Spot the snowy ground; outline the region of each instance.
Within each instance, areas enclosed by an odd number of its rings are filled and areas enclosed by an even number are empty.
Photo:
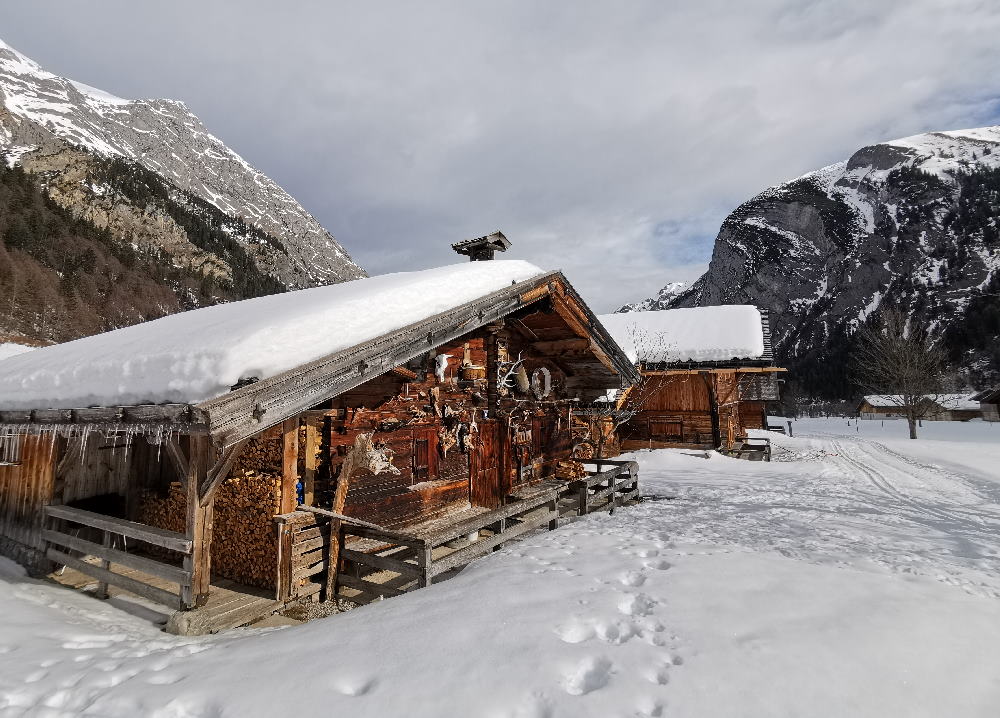
[[[923,440],[907,442],[903,423],[849,425],[843,420],[803,420],[795,423],[795,439],[777,435],[774,463],[753,463],[690,451],[639,452],[645,493],[673,497],[579,520],[554,532],[537,534],[471,566],[454,579],[408,596],[292,628],[236,631],[202,640],[168,637],[113,606],[20,577],[11,563],[0,563],[0,716],[263,716],[267,715],[438,716],[995,716],[1000,697],[1000,428],[980,423],[925,425]]]

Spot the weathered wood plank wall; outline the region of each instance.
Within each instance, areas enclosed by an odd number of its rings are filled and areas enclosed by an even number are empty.
[[[56,454],[55,439],[51,435],[35,436],[21,436],[20,464],[0,466],[0,552],[24,564],[34,570],[44,566],[44,544],[42,534],[44,519],[43,507],[50,501],[53,489]]]

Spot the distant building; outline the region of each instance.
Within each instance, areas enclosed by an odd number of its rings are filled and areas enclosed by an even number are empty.
[[[865,420],[878,419],[893,419],[906,418],[903,397],[896,395],[866,395],[856,408],[860,418]]]
[[[767,314],[748,304],[620,313],[599,316],[614,339],[637,364],[643,381],[617,395],[618,409],[632,415],[618,430],[622,449],[677,447],[693,447],[737,451],[747,437],[747,430],[765,428],[765,402],[779,399],[778,375],[785,370],[774,365]]]
[[[978,402],[984,420],[994,422],[1000,421],[1000,386],[995,386],[973,395],[972,399]]]
[[[940,394],[924,396],[919,409],[919,419],[935,421],[965,421],[983,417],[983,411],[975,395],[965,394]],[[881,419],[906,419],[905,400],[901,395],[866,395],[857,407],[858,417],[864,420]]]

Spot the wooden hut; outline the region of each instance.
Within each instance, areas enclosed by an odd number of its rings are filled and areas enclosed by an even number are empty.
[[[615,400],[621,419],[618,431],[621,449],[680,447],[714,448],[738,454],[747,444],[747,430],[766,428],[765,402],[778,400],[778,374],[786,370],[774,366],[767,315],[753,306],[734,305],[728,306],[622,313],[601,316],[602,322],[637,365],[643,380],[618,394]]]
[[[200,309],[33,352],[29,362],[18,356],[0,363],[0,551],[41,572],[62,564],[98,582],[98,594],[107,595],[108,584],[174,608],[170,630],[193,634],[241,624],[305,597],[369,599],[428,584],[435,576],[536,527],[554,527],[561,514],[629,500],[638,494],[635,464],[620,462],[596,472],[571,459],[577,436],[571,408],[639,380],[632,364],[560,272],[544,272],[522,261],[477,262],[393,275]],[[393,580],[368,580],[376,572]]]
[[[896,395],[867,395],[862,398],[857,407],[858,416],[863,420],[888,419],[906,419],[906,414],[903,397]]]
[[[1000,386],[986,389],[977,393],[972,398],[979,403],[982,417],[985,421],[995,422],[1000,421]]]

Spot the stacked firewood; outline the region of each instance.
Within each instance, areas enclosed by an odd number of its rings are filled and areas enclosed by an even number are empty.
[[[274,516],[278,512],[281,475],[281,436],[269,435],[250,441],[228,477],[220,486],[215,497],[211,559],[213,576],[227,578],[246,585],[269,588],[274,586],[276,566],[276,535]],[[148,491],[141,500],[138,521],[183,534],[186,529],[186,495],[181,483],[173,482],[166,496]]]
[[[212,559],[213,573],[247,585],[263,587],[274,587],[276,564],[276,533],[274,518],[279,509],[280,474],[245,470],[238,473],[234,472],[220,487],[215,500]]]
[[[561,460],[556,462],[555,469],[555,477],[561,479],[573,479],[580,478],[586,475],[587,471],[583,464],[577,461],[569,460]]]
[[[140,500],[137,521],[144,524],[179,533],[186,533],[186,498],[184,489],[179,482],[171,482],[166,496],[160,496],[156,492],[148,491],[144,493]],[[161,553],[158,548],[156,552]]]

